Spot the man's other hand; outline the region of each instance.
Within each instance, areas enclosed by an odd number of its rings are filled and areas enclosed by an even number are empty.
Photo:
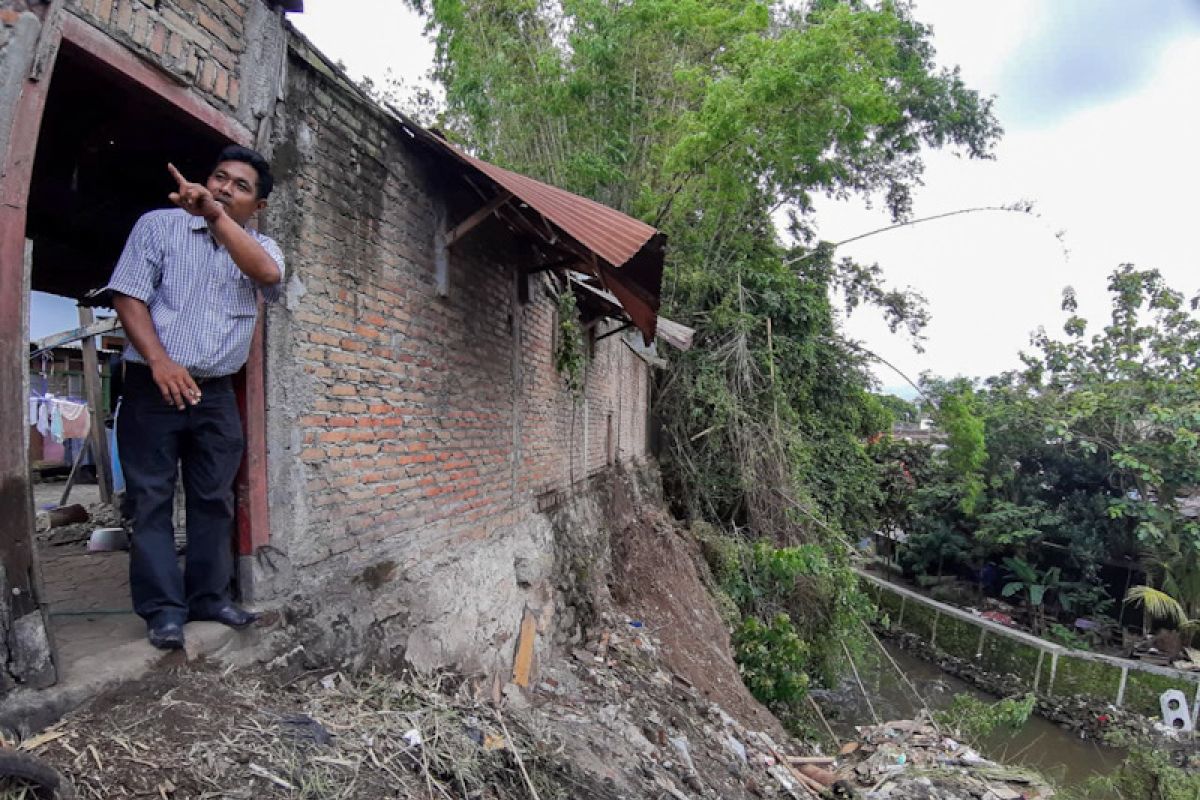
[[[217,202],[210,191],[203,185],[187,181],[172,163],[168,163],[167,167],[172,176],[178,183],[178,191],[169,194],[169,199],[176,205],[193,215],[203,217],[210,222],[215,221],[224,211],[223,206]]]
[[[180,365],[172,361],[165,359],[151,365],[152,376],[166,403],[174,406],[181,411],[185,409],[187,404],[195,405],[199,403],[201,398],[201,392],[190,374]]]

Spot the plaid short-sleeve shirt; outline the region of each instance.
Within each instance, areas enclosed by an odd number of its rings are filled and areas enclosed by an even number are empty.
[[[257,315],[257,291],[261,291],[268,302],[278,298],[281,285],[261,286],[240,271],[224,246],[218,245],[209,233],[206,221],[179,208],[148,212],[134,225],[107,289],[146,302],[156,331],[169,357],[198,378],[219,377],[237,372],[246,362]],[[284,267],[283,253],[273,239],[247,229],[278,265],[282,274]],[[136,363],[146,363],[130,342],[125,351],[125,358]]]

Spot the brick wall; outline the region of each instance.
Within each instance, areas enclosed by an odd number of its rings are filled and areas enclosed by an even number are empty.
[[[255,59],[263,45],[261,32],[257,30],[256,20],[267,9],[262,0],[68,0],[67,8],[150,62],[159,66],[182,83],[198,91],[217,107],[233,111],[240,108],[243,98],[243,73],[249,60]]]
[[[287,95],[275,121],[274,161],[281,182],[267,223],[290,259],[286,298],[268,318],[268,427],[273,555],[259,559],[256,583],[262,594],[324,596],[350,629],[374,627],[388,646],[416,649],[411,633],[426,625],[423,664],[481,665],[483,656],[507,658],[522,607],[536,606],[549,617],[554,599],[548,580],[554,549],[538,511],[560,502],[611,461],[633,462],[645,456],[648,369],[615,334],[598,343],[588,365],[585,395],[573,399],[552,364],[557,310],[546,274],[532,277],[527,305],[517,301],[517,273],[530,254],[494,219],[476,228],[451,251],[449,296],[438,297],[434,284],[433,235],[437,206],[460,180],[415,153],[397,124],[370,108],[299,42],[289,65]],[[616,326],[602,322],[597,334]]]

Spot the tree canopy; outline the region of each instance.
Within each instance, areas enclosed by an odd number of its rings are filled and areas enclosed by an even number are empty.
[[[987,158],[1000,133],[990,101],[965,85],[957,70],[937,66],[930,30],[915,18],[908,2],[849,0],[472,0],[408,0],[427,20],[436,45],[435,77],[446,93],[438,124],[481,157],[602,202],[660,228],[670,239],[663,290],[664,313],[696,329],[696,344],[688,354],[673,353],[657,381],[654,404],[665,434],[661,460],[668,497],[679,514],[775,547],[741,559],[744,576],[757,564],[801,564],[790,573],[807,608],[832,609],[800,621],[803,641],[795,642],[783,595],[775,602],[739,602],[742,667],[778,691],[775,665],[755,661],[790,641],[794,665],[817,673],[844,653],[838,648],[860,616],[844,538],[875,529],[882,494],[866,441],[891,425],[892,414],[873,394],[864,351],[839,333],[835,303],[877,306],[894,329],[918,335],[926,317],[921,296],[885,287],[880,268],[843,258],[818,238],[813,199],[857,195],[886,206],[896,220],[908,219],[928,148],[952,147],[971,158]],[[802,687],[798,682],[780,693],[791,699]]]
[[[790,536],[812,524],[796,507],[839,529],[869,526],[875,489],[861,439],[887,425],[887,413],[869,393],[863,354],[839,335],[830,291],[836,287],[849,304],[875,303],[896,327],[924,321],[920,297],[884,288],[879,268],[842,259],[816,239],[813,196],[859,194],[884,203],[899,220],[909,214],[926,147],[954,146],[970,157],[987,157],[1000,132],[988,100],[966,86],[956,70],[937,67],[929,29],[914,18],[907,3],[819,0],[801,4],[744,0],[408,0],[427,17],[436,45],[435,77],[446,90],[440,124],[483,157],[603,202],[657,226],[670,237],[664,311],[699,330],[699,345],[691,354],[673,357],[655,401],[668,435],[664,466],[679,511],[727,525],[751,525],[767,535]]]
[[[1033,349],[1022,356],[1024,367],[974,384],[966,380],[928,382],[927,391],[939,399],[938,421],[948,435],[949,450],[919,486],[889,485],[891,508],[899,509],[911,534],[909,564],[920,570],[952,540],[955,560],[966,566],[1008,560],[1007,574],[1034,586],[1028,566],[1046,576],[1068,575],[1054,597],[1043,597],[1066,612],[1093,611],[1124,588],[1104,586],[1099,570],[1107,563],[1140,564],[1152,588],[1176,600],[1179,607],[1158,612],[1180,623],[1200,616],[1200,521],[1184,506],[1200,492],[1200,322],[1182,294],[1167,286],[1159,273],[1125,264],[1107,279],[1112,311],[1107,323],[1094,332],[1078,314],[1074,290],[1063,292],[1065,319],[1061,338],[1039,330],[1032,339]],[[1141,591],[1133,596],[1150,607],[1164,598]],[[970,442],[970,459],[956,452],[955,440]]]

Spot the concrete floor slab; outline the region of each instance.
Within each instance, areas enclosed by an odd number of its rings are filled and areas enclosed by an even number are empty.
[[[154,648],[144,639],[144,626],[135,618],[139,634],[138,640],[121,643],[81,657],[65,665],[57,685],[43,690],[18,689],[0,701],[0,727],[24,735],[42,729],[90,698],[117,685],[140,678],[153,669],[166,668],[253,647],[260,634],[254,629],[238,631],[213,622],[193,622],[185,626],[186,646],[185,651],[167,652]]]
[[[122,683],[138,679],[151,670],[251,649],[260,636],[254,629],[240,632],[212,622],[192,622],[185,627],[186,651],[170,653],[156,649],[147,642],[145,623],[133,613],[130,596],[128,551],[88,552],[87,539],[96,522],[88,522],[39,534],[37,543],[44,600],[49,614],[50,632],[56,649],[59,683],[45,690],[18,689],[0,700],[0,726],[22,734],[40,729],[98,693]],[[57,506],[64,485],[50,482],[35,484],[35,502],[39,508]],[[74,486],[70,501],[94,508],[99,499],[96,485]]]

